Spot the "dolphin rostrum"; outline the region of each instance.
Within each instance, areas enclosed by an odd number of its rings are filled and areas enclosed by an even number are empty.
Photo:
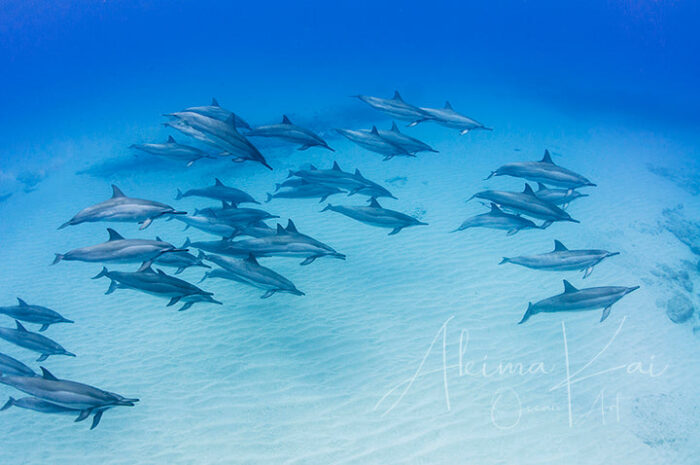
[[[177,211],[171,206],[161,203],[153,201],[127,197],[117,186],[112,185],[113,194],[111,198],[95,205],[83,209],[70,220],[59,227],[61,229],[71,225],[75,225],[87,222],[114,221],[117,222],[136,222],[141,224],[140,230],[148,227],[153,220],[162,216],[186,214],[186,212]]]
[[[41,366],[42,376],[26,377],[0,373],[0,383],[7,385],[41,400],[63,408],[75,410],[78,415],[76,422],[82,421],[94,414],[91,430],[95,428],[99,423],[105,411],[118,406],[128,406],[133,407],[140,399],[128,398],[84,384],[72,381],[58,379],[45,368]]]
[[[639,286],[628,287],[616,286],[597,287],[582,289],[577,289],[567,281],[563,280],[564,292],[555,296],[540,301],[534,304],[530,302],[526,311],[519,324],[526,322],[532,315],[540,313],[548,313],[595,310],[603,308],[603,310],[600,322],[604,321],[609,315],[612,305],[626,295],[639,288]]]
[[[508,236],[514,235],[519,231],[525,229],[542,229],[530,220],[517,215],[510,214],[503,212],[496,204],[492,203],[490,212],[474,216],[465,220],[454,232],[461,231],[469,228],[478,227],[506,230]]]
[[[486,179],[496,176],[501,176],[505,175],[515,177],[523,178],[530,181],[570,189],[587,186],[597,186],[583,176],[579,174],[557,165],[552,160],[549,151],[545,150],[543,158],[539,161],[517,162],[504,165],[493,171]]]
[[[603,250],[592,249],[588,250],[568,250],[560,241],[554,240],[554,250],[550,252],[533,256],[504,257],[500,264],[511,263],[533,269],[555,271],[581,270],[584,271],[584,279],[590,275],[594,267],[604,259],[612,256],[619,255],[619,252],[610,252]]]
[[[310,130],[292,123],[286,115],[283,115],[282,122],[279,124],[266,125],[253,128],[246,135],[250,137],[270,137],[283,139],[300,145],[299,150],[305,150],[311,147],[317,146],[322,147],[334,152],[335,150],[330,147],[322,138]]]
[[[67,351],[60,345],[51,339],[39,334],[28,331],[19,321],[15,320],[16,325],[16,329],[0,327],[0,338],[24,348],[42,354],[36,361],[42,362],[52,355],[63,355],[75,357],[76,355]]]
[[[285,292],[300,296],[306,295],[303,292],[299,291],[291,281],[270,269],[260,265],[254,255],[250,254],[246,259],[240,259],[215,255],[206,255],[205,253],[204,258],[220,266],[222,269],[215,269],[206,273],[202,280],[203,281],[208,278],[222,278],[235,281],[265,290],[265,293],[260,297],[263,299],[267,298],[278,292]]]
[[[23,300],[17,297],[18,305],[14,306],[10,306],[0,307],[0,314],[4,314],[14,319],[29,323],[40,324],[41,326],[40,332],[45,331],[50,325],[58,323],[74,323],[73,321],[65,318],[55,311],[39,305],[28,304]]]
[[[369,206],[335,206],[328,204],[322,211],[329,210],[340,213],[348,217],[369,225],[391,229],[390,235],[396,234],[406,227],[428,224],[420,221],[415,218],[397,211],[392,210],[381,207],[376,198],[371,198]]]

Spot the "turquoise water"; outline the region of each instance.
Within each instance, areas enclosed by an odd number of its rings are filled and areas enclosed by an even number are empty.
[[[687,68],[675,87],[650,85],[658,71],[630,71],[646,59],[658,65],[657,49],[619,64],[622,75],[604,83],[601,74],[575,77],[577,67],[558,46],[543,47],[532,60],[552,63],[556,87],[525,66],[521,79],[503,76],[513,65],[496,58],[506,39],[474,51],[474,73],[456,56],[455,33],[436,34],[411,54],[408,46],[368,43],[403,30],[399,25],[351,45],[340,40],[332,25],[376,24],[353,11],[317,12],[317,17],[285,17],[285,9],[268,18],[271,33],[246,42],[259,19],[230,34],[237,47],[220,45],[219,18],[205,36],[157,38],[171,27],[183,32],[184,17],[199,11],[192,21],[200,25],[224,7],[177,4],[151,30],[143,25],[158,15],[158,4],[146,2],[137,9],[67,9],[60,18],[75,26],[73,32],[55,32],[61,21],[40,19],[26,27],[45,28],[45,35],[33,42],[9,25],[7,34],[25,55],[13,54],[7,108],[0,166],[0,194],[13,194],[0,203],[0,305],[13,305],[16,297],[57,310],[76,324],[54,326],[44,333],[78,356],[35,361],[36,355],[0,339],[0,350],[37,369],[44,365],[60,378],[76,380],[141,400],[136,407],[109,410],[96,430],[67,416],[47,415],[16,408],[0,412],[0,463],[207,464],[350,464],[513,464],[574,463],[695,464],[699,453],[698,312],[681,325],[668,319],[669,300],[680,295],[697,307],[699,218],[697,118],[687,108],[698,96],[685,87],[697,70]],[[260,262],[292,280],[305,296],[278,294],[261,301],[261,290],[220,279],[200,284],[225,305],[200,304],[179,313],[166,300],[125,289],[106,296],[107,280],[91,280],[102,265],[67,261],[49,267],[55,253],[105,241],[110,226],[128,238],[162,238],[174,244],[214,237],[160,218],[142,232],[133,223],[88,223],[57,230],[80,209],[109,198],[112,182],[130,196],[161,201],[186,211],[216,203],[199,198],[175,199],[176,191],[211,185],[215,177],[262,200],[293,169],[309,164],[328,169],[334,161],[390,189],[398,199],[380,199],[382,206],[410,214],[429,224],[392,234],[322,209],[317,200],[276,199],[262,207],[347,256],[346,261],[322,258],[303,268],[297,258],[260,258]],[[200,160],[190,167],[130,151],[130,144],[188,138],[162,126],[165,113],[208,103],[212,96],[254,125],[278,122],[283,114],[319,133],[337,152],[251,138],[275,170],[223,160]],[[582,223],[560,223],[508,237],[505,231],[473,229],[450,234],[464,219],[487,210],[470,196],[484,189],[522,190],[523,181],[505,176],[483,180],[496,167],[512,161],[539,160],[547,147],[556,163],[581,173],[597,184],[566,210]],[[440,108],[447,99],[457,109],[495,129],[466,134],[429,123],[401,130],[440,151],[387,161],[334,133],[333,128],[389,129],[392,119],[347,96],[359,93],[389,98],[396,87],[409,103]],[[613,306],[610,318],[599,324],[600,312],[542,314],[518,326],[527,304],[563,292],[562,278],[577,286],[642,286]],[[549,252],[556,238],[571,248],[600,248],[621,253],[602,262],[585,281],[580,272],[543,272],[499,263],[502,257]],[[69,67],[84,55],[68,49],[89,31],[98,33],[94,47],[105,46],[104,55],[84,65],[99,85]],[[38,78],[31,70],[54,46],[64,51],[63,69],[47,69],[54,95],[31,87]],[[653,34],[630,13],[632,36],[656,43]],[[361,205],[366,197],[331,196],[332,204]],[[204,270],[192,267],[178,276],[196,284]],[[667,58],[669,66],[678,66],[695,43]],[[668,27],[683,13],[671,8],[659,22]],[[639,49],[630,37],[616,42],[622,51]],[[123,29],[107,41],[90,18],[109,31]],[[655,32],[671,43],[679,38],[661,27]],[[2,397],[22,395],[8,386],[0,386]],[[393,17],[411,21],[416,13],[402,11]],[[158,56],[155,49],[170,40],[171,49]],[[291,30],[281,52],[275,40]],[[109,269],[134,270],[133,265],[109,265]],[[144,38],[144,50],[126,51]],[[2,316],[0,326],[13,327],[12,319]],[[613,67],[614,55],[597,68]],[[452,17],[436,8],[436,19]]]

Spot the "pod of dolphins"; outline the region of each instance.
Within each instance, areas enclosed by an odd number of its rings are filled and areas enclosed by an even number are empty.
[[[107,278],[110,283],[105,295],[122,288],[167,299],[167,306],[180,305],[179,312],[204,303],[223,305],[212,293],[155,267],[175,268],[174,275],[195,267],[207,269],[198,284],[215,277],[259,289],[263,300],[279,293],[305,296],[292,281],[260,263],[259,259],[282,256],[298,258],[304,266],[324,257],[345,260],[346,256],[323,242],[299,231],[292,219],[273,228],[266,221],[281,218],[259,208],[241,207],[241,204],[261,204],[253,196],[216,178],[213,185],[176,191],[175,201],[193,197],[218,202],[188,213],[161,202],[129,197],[113,184],[111,198],[81,210],[58,229],[90,222],[137,223],[143,231],[156,219],[175,220],[216,237],[216,240],[185,241],[180,248],[162,239],[126,238],[112,228],[107,228],[107,241],[56,254],[53,263],[76,261],[102,264],[102,270],[92,279]],[[251,161],[273,169],[248,138],[275,138],[294,145],[301,151],[316,147],[335,152],[317,133],[295,124],[284,114],[281,123],[253,127],[237,114],[220,106],[215,98],[211,104],[166,114],[170,120],[164,124],[210,147],[206,149],[179,143],[171,136],[163,143],[133,144],[134,149],[191,166],[196,160],[229,157],[235,162]],[[509,236],[526,229],[544,230],[555,222],[580,223],[565,211],[572,201],[588,196],[576,189],[595,185],[584,176],[554,163],[548,150],[540,161],[513,162],[495,169],[487,178],[506,175],[526,181],[522,191],[485,190],[472,195],[489,206],[489,211],[466,219],[455,231],[479,227],[505,230]],[[326,205],[321,211],[333,211],[365,225],[388,229],[393,236],[408,227],[428,224],[415,217],[381,206],[378,198],[397,199],[388,189],[362,175],[359,169],[344,172],[336,161],[330,168],[320,169],[312,165],[292,171],[267,196],[266,203],[278,199],[327,199],[332,195],[363,196],[369,200],[367,205]],[[58,379],[42,365],[40,374],[13,357],[0,353],[0,382],[30,395],[20,399],[10,397],[0,411],[15,407],[51,414],[74,415],[79,422],[93,416],[91,430],[98,425],[105,411],[118,406],[133,406],[139,401],[78,382]],[[0,307],[0,313],[15,320],[15,328],[0,327],[0,338],[39,355],[38,363],[53,355],[76,356],[54,340],[26,329],[23,323],[40,325],[39,333],[58,323],[74,323],[56,311],[18,299],[18,305]],[[408,128],[428,121],[466,134],[474,130],[492,130],[481,123],[455,111],[448,101],[442,109],[410,105],[396,91],[392,99],[358,95],[357,99],[395,119],[409,122]],[[608,286],[578,289],[564,279],[564,293],[529,304],[520,324],[527,322],[534,314],[603,309],[601,322],[609,316],[612,304],[639,287]],[[619,253],[595,249],[571,250],[555,239],[554,250],[533,256],[503,257],[501,264],[513,264],[536,270],[553,271],[581,270],[585,279],[600,262]],[[400,131],[395,121],[390,130],[335,129],[339,133],[362,148],[382,155],[386,161],[398,156],[414,157],[421,152],[439,152],[431,146]],[[106,265],[139,264],[135,271],[109,270]],[[537,184],[536,192],[528,182]]]

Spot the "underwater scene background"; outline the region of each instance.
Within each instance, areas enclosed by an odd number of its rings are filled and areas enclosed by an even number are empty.
[[[0,1],[0,129],[0,307],[17,305],[16,297],[50,308],[72,321],[41,332],[78,356],[35,361],[38,354],[1,339],[0,350],[39,372],[42,365],[60,379],[74,380],[140,400],[135,406],[107,410],[99,426],[15,407],[0,412],[0,464],[321,464],[546,464],[573,463],[696,464],[700,449],[699,351],[700,215],[698,3],[690,1],[300,2],[68,1]],[[197,197],[176,198],[176,192],[213,185],[215,178],[252,195],[262,205],[251,205],[281,218],[266,221],[273,228],[292,219],[298,230],[346,255],[345,261],[322,257],[302,267],[300,257],[258,257],[259,262],[292,281],[304,296],[281,292],[261,300],[265,291],[224,279],[200,280],[208,270],[192,266],[176,276],[209,291],[222,305],[198,303],[184,313],[161,298],[125,288],[106,295],[108,279],[90,280],[103,268],[100,263],[63,262],[50,266],[55,254],[107,241],[107,226],[127,238],[162,239],[175,245],[220,238],[163,216],[141,231],[137,223],[93,222],[57,229],[80,210],[112,197],[112,183],[128,196],[159,201],[189,213],[221,203]],[[131,144],[164,143],[169,137],[215,154],[212,148],[165,125],[166,114],[209,104],[213,98],[254,126],[280,123],[282,115],[321,136],[336,152],[260,137],[250,139],[274,170],[253,162],[233,163],[229,156],[198,160],[190,166],[131,149]],[[490,211],[471,195],[489,189],[522,192],[525,179],[488,175],[506,163],[541,160],[547,148],[554,162],[595,182],[565,209],[576,220],[518,232],[477,228],[454,232],[466,218]],[[366,206],[368,196],[336,194],[326,200],[266,198],[293,171],[311,166],[329,170],[335,161],[347,173],[356,170],[394,194],[378,203],[427,223],[394,234],[322,209],[328,204]],[[580,289],[598,286],[641,286],[617,302],[604,322],[599,311],[540,313],[519,326],[528,305],[563,292],[563,279]],[[390,99],[397,89],[408,104],[441,109],[445,103],[494,130],[461,131],[427,121],[412,127],[351,97],[360,94]],[[585,280],[581,271],[542,271],[500,262],[502,258],[551,252],[556,239],[571,249],[601,249],[620,254],[603,260]],[[400,131],[438,150],[386,159],[340,136],[336,128],[389,130],[395,120]],[[10,385],[0,385],[2,399],[24,395]],[[139,264],[105,264],[110,270],[137,271]],[[0,327],[15,328],[13,318],[1,314]]]

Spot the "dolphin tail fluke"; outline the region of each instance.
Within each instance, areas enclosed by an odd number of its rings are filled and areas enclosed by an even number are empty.
[[[100,273],[99,273],[91,279],[98,279],[108,274],[108,270],[107,268],[103,266],[103,267]]]
[[[511,260],[507,257],[503,257],[501,261],[500,260],[499,265],[506,264],[504,263],[509,263],[510,261]]]
[[[51,265],[54,265],[58,263],[64,259],[64,254],[60,254],[56,253],[55,256],[55,257]]]
[[[533,306],[531,302],[528,305],[528,307],[524,315],[518,324],[522,324],[525,322],[532,316],[533,312],[532,310]]]
[[[178,187],[177,192],[175,199],[176,200],[181,200],[183,198],[183,194],[181,190]]]
[[[16,400],[12,397],[9,397],[8,401],[0,408],[0,411],[3,411],[8,409],[14,405]]]
[[[268,193],[266,194],[267,198],[266,196],[266,201],[264,202],[269,203],[273,198],[272,194]]]
[[[101,420],[104,410],[99,410],[99,411],[95,413],[90,429],[91,430],[95,429],[99,424]]]

